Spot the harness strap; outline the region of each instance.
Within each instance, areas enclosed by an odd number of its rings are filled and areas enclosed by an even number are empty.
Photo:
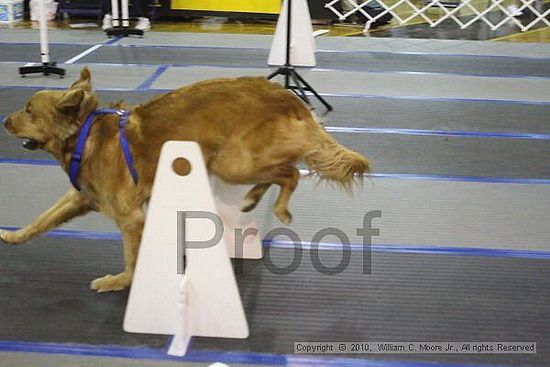
[[[122,150],[127,166],[135,184],[137,185],[138,181],[138,175],[135,169],[133,158],[130,149],[129,144],[125,136],[124,131],[129,119],[129,113],[127,110],[107,109],[99,109],[90,113],[87,117],[80,131],[75,149],[72,155],[69,170],[70,181],[75,188],[80,191],[81,189],[78,183],[78,176],[86,142],[93,124],[97,115],[115,114],[119,116],[119,137]]]
[[[125,136],[125,128],[128,122],[129,116],[129,112],[126,110],[118,110],[116,113],[120,115],[119,124],[119,134],[120,142],[122,149],[127,165],[127,166],[135,184],[137,185],[138,181],[138,176],[130,149],[129,144]]]

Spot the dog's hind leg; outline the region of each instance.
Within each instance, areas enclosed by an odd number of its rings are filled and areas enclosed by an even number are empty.
[[[270,183],[262,183],[254,186],[246,195],[244,199],[242,204],[241,211],[246,212],[252,211],[257,205],[263,196],[265,194],[272,184]]]
[[[292,216],[288,209],[288,204],[291,196],[298,184],[300,176],[299,170],[293,166],[279,166],[276,170],[276,175],[273,182],[280,186],[280,191],[274,207],[274,213],[280,221],[286,224],[290,224],[292,220]]]
[[[252,210],[272,183],[282,187],[274,208],[274,212],[281,222],[287,224],[291,222],[291,216],[287,209],[290,196],[297,186],[300,174],[293,164],[297,161],[301,153],[301,148],[296,151],[294,143],[290,147],[270,146],[258,152],[248,146],[249,142],[239,141],[225,146],[210,163],[209,168],[210,172],[216,175],[226,182],[232,184],[257,185],[246,195],[242,208],[243,212]]]
[[[60,198],[52,207],[42,214],[31,224],[13,232],[5,231],[0,231],[0,240],[10,244],[17,244],[25,242],[37,236],[55,228],[73,218],[84,214],[92,210],[92,206],[89,200],[83,195],[75,189],[71,189]]]
[[[287,225],[292,221],[292,216],[288,210],[288,204],[291,196],[298,184],[300,176],[299,170],[294,166],[286,164],[282,164],[256,173],[249,178],[251,182],[255,180],[268,181],[264,183],[256,184],[245,196],[241,210],[245,212],[251,211],[255,207],[272,184],[280,185],[280,191],[274,207],[274,213],[280,221]],[[247,176],[243,176],[241,179],[245,180]]]
[[[145,219],[144,211],[140,206],[128,212],[122,213],[115,218],[117,224],[123,235],[124,257],[124,272],[114,275],[107,275],[92,281],[90,288],[99,292],[104,292],[122,290],[128,288],[131,284],[135,267]]]

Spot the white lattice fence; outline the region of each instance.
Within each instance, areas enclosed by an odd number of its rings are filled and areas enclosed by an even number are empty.
[[[445,20],[452,20],[463,29],[478,21],[485,22],[493,31],[507,23],[512,22],[525,32],[540,22],[550,27],[550,23],[547,18],[550,14],[550,8],[544,11],[541,0],[522,0],[518,2],[518,10],[522,12],[528,12],[532,14],[527,20],[514,16],[504,4],[505,1],[510,4],[509,0],[489,0],[485,2],[477,0],[464,0],[457,3],[456,7],[450,8],[442,0],[426,0],[420,7],[410,0],[376,0],[385,10],[374,16],[370,15],[365,9],[368,3],[355,0],[331,0],[325,6],[337,15],[342,21],[356,13],[362,14],[367,20],[365,29],[368,30],[373,23],[388,13],[401,25],[410,23],[414,19],[421,18],[432,27],[435,27]],[[341,11],[337,4],[346,1],[352,10],[346,11]],[[501,13],[499,17],[491,16],[496,13]],[[468,17],[461,17],[462,13],[468,14]],[[434,13],[433,8],[440,11]]]

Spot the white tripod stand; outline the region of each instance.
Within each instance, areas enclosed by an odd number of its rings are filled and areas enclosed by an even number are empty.
[[[112,13],[113,19],[113,27],[106,30],[107,36],[112,37],[127,37],[131,35],[144,36],[144,31],[142,30],[129,28],[129,5],[128,0],[116,0],[111,0]],[[122,13],[122,19],[120,19],[119,7]],[[119,5],[119,1],[120,1],[120,8]]]
[[[50,61],[49,53],[48,36],[47,20],[44,0],[40,0],[40,12],[39,19],[40,37],[41,59],[41,65],[19,67],[19,73],[22,77],[28,74],[42,73],[44,75],[54,74],[59,75],[62,77],[65,75],[65,70],[56,66],[56,63]]]

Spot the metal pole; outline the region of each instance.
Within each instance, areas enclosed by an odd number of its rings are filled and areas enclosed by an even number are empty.
[[[41,0],[39,8],[40,13],[39,18],[40,38],[41,58],[42,64],[46,64],[50,62],[49,54],[48,35],[47,22],[46,13],[45,0]]]
[[[119,1],[117,0],[111,0],[112,13],[113,19],[113,27],[117,27],[120,25],[119,8]]]
[[[19,74],[23,77],[28,74],[40,73],[46,76],[53,74],[63,77],[65,74],[65,70],[56,66],[56,63],[50,61],[49,48],[47,19],[45,0],[39,0],[39,11],[40,13],[38,18],[39,22],[40,45],[41,59],[41,65],[30,65],[19,67]]]
[[[127,0],[121,0],[122,14],[122,26],[127,28],[128,26],[129,28],[129,1]]]
[[[286,65],[290,65],[291,40],[291,16],[292,2],[293,1],[289,0],[287,2],[287,24],[286,55]]]

